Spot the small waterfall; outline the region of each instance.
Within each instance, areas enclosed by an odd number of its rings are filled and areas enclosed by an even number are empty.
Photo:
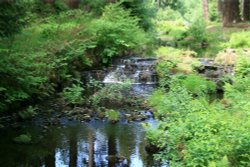
[[[108,73],[105,77],[103,81],[103,83],[121,83],[125,82],[127,78],[124,72],[125,65],[118,65],[116,69],[115,70]]]
[[[158,81],[157,75],[155,69],[155,65],[156,59],[152,58],[130,58],[128,59],[119,59],[114,61],[114,64],[112,70],[107,73],[103,80],[103,83],[108,84],[119,83],[123,83],[127,81],[129,81],[132,83],[133,91],[136,95],[140,95],[144,96],[149,94],[152,92],[156,85]]]

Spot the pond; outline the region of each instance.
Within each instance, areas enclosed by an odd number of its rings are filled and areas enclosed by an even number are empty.
[[[22,128],[16,129],[9,129],[0,132],[1,137],[0,140],[0,158],[1,156],[0,166],[5,167],[17,167],[35,166],[58,167],[74,166],[78,167],[87,166],[107,166],[111,167],[115,166],[124,167],[129,166],[133,167],[154,166],[164,166],[153,161],[153,157],[145,151],[144,129],[142,127],[140,122],[111,124],[106,122],[93,120],[88,123],[69,122],[65,125],[45,127],[46,128],[32,125],[23,125]],[[13,138],[23,133],[30,134],[33,142],[31,144],[23,145],[13,143]],[[155,122],[152,118],[146,121],[147,123],[155,124]]]

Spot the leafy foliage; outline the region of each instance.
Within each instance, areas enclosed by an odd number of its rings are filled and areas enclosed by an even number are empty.
[[[192,75],[188,75],[184,80],[183,78],[180,82],[182,86],[182,87],[186,88],[189,92],[190,93],[194,95],[200,95],[202,96],[212,92],[215,92],[216,88],[216,84],[214,82],[207,80],[203,77],[197,75],[191,74]]]
[[[0,4],[0,37],[8,37],[12,36],[17,33],[20,32],[21,28],[26,24],[24,19],[26,15],[25,8],[24,9],[25,3],[26,2],[16,1],[1,1]]]
[[[33,117],[37,114],[36,110],[37,109],[31,106],[30,106],[25,110],[18,113],[18,114],[21,118],[25,120],[28,119],[32,118]]]
[[[109,121],[114,122],[118,121],[120,117],[120,115],[119,111],[116,111],[112,109],[111,109],[107,111],[106,110],[106,115]]]
[[[146,43],[147,39],[145,38],[145,34],[143,30],[139,28],[138,21],[139,21],[137,17],[133,17],[130,12],[125,10],[118,6],[119,5],[113,4],[115,5],[110,5],[105,7],[101,18],[93,22],[92,23],[90,29],[90,33],[93,37],[92,41],[95,43],[96,47],[94,48],[94,52],[96,55],[100,55],[103,63],[107,64],[113,57],[121,55],[128,50],[133,50],[137,49]]]
[[[250,32],[248,31],[244,31],[246,32],[239,32],[231,34],[231,36],[229,42],[225,44],[227,47],[234,48],[249,48],[250,46],[250,40],[249,42],[250,36]]]
[[[38,94],[42,97],[54,89],[48,83],[48,78],[46,74],[43,70],[45,70],[47,66],[45,62],[41,62],[33,63],[34,61],[43,57],[44,55],[39,53],[35,54],[31,53],[25,56],[20,53],[13,53],[10,55],[5,51],[3,49],[1,53],[2,57],[0,63],[0,73],[2,78],[0,82],[0,93],[1,91],[0,98],[1,99],[0,106],[0,110],[2,111],[6,109],[10,106],[16,101],[17,106],[19,102],[32,97]]]
[[[63,90],[62,95],[65,100],[69,103],[76,105],[77,104],[82,104],[84,99],[83,98],[82,94],[84,90],[82,84],[81,86],[80,81],[77,81],[77,84],[73,84],[69,87],[65,87]]]
[[[149,129],[147,137],[150,142],[161,148],[161,150],[155,157],[162,160],[169,160],[169,166],[248,166],[250,154],[249,149],[250,130],[249,113],[249,89],[250,81],[248,77],[243,78],[239,77],[234,78],[233,85],[229,84],[225,84],[225,94],[224,99],[220,102],[209,103],[207,99],[203,96],[193,96],[194,92],[199,95],[214,89],[214,84],[198,76],[192,75],[186,76],[180,75],[172,78],[169,90],[160,89],[155,92],[150,99],[151,105],[157,110],[156,114],[160,122],[158,127],[155,132]],[[168,134],[162,138],[157,138],[159,132]],[[166,144],[163,146],[161,141],[166,141]]]
[[[130,83],[122,83],[120,84],[110,84],[106,85],[94,94],[91,98],[92,104],[97,107],[98,106],[103,106],[107,105],[109,106],[113,104],[115,105],[120,104],[127,103],[125,102],[129,100],[126,98],[126,94],[130,88]]]
[[[152,19],[155,17],[156,13],[156,9],[154,5],[151,0],[142,0],[144,1],[138,0],[132,0],[134,1],[128,0],[121,0],[120,2],[122,6],[126,9],[130,10],[132,16],[135,16],[139,18],[139,23],[138,21],[139,26],[145,30],[146,31],[152,31],[154,27],[153,22],[152,24]]]
[[[248,77],[250,73],[250,59],[249,54],[247,54],[243,52],[241,52],[242,54],[237,57],[236,68],[235,66],[236,75],[242,77]]]

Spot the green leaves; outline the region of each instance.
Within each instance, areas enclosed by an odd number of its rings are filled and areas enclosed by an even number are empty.
[[[101,18],[95,21],[93,21],[89,28],[89,32],[94,38],[91,40],[96,42],[96,47],[93,49],[96,54],[101,56],[103,64],[108,64],[111,59],[116,56],[121,56],[124,51],[130,50],[134,50],[140,47],[148,41],[145,36],[145,32],[139,28],[138,23],[138,18],[132,17],[130,12],[121,8],[117,4],[113,4],[105,7]]]
[[[74,105],[78,104],[82,104],[84,99],[83,98],[82,94],[84,90],[82,84],[81,86],[80,81],[77,81],[77,84],[73,84],[69,87],[65,87],[63,90],[62,95],[65,101],[71,104],[75,104]]]
[[[20,32],[21,28],[26,24],[24,19],[26,14],[26,12],[24,8],[25,4],[25,2],[17,1],[1,1],[0,4],[0,37],[10,37],[19,32]]]
[[[249,77],[235,77],[233,85],[226,83],[224,99],[220,103],[216,102],[210,104],[204,95],[215,88],[214,84],[199,76],[193,75],[181,76],[176,76],[171,78],[169,90],[160,89],[155,92],[150,99],[150,104],[157,110],[156,114],[160,123],[156,130],[147,129],[147,138],[151,143],[161,147],[161,151],[157,154],[156,158],[163,160],[169,160],[171,166],[218,166],[249,166],[250,148],[250,122],[249,111],[250,105],[249,101],[250,89],[250,81]],[[165,146],[160,145],[161,141],[165,141]]]

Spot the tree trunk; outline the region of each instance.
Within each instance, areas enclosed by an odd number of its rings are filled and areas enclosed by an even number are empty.
[[[218,8],[219,20],[221,21],[222,20],[223,12],[223,0],[218,0],[217,3]]]
[[[243,20],[245,21],[250,20],[250,0],[244,0],[243,3]]]
[[[79,7],[80,1],[81,0],[68,0],[68,5],[71,9],[75,9]]]
[[[239,0],[224,0],[223,7],[223,26],[229,26],[240,21],[240,4]]]
[[[118,1],[116,0],[106,0],[107,3],[116,3]]]
[[[209,11],[208,4],[208,0],[203,0],[203,16],[206,21],[210,20],[209,19]]]
[[[55,1],[56,0],[43,0],[43,2],[49,4],[53,5]]]

